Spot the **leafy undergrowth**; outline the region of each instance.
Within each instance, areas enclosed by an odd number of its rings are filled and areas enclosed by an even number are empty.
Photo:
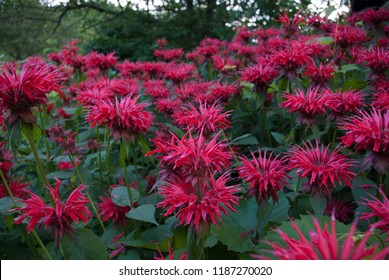
[[[206,37],[193,52],[185,54],[181,49],[169,49],[166,40],[158,39],[154,62],[118,61],[114,54],[80,53],[75,40],[60,51],[49,55],[49,63],[36,56],[22,62],[2,64],[0,79],[0,124],[2,128],[0,150],[0,222],[1,258],[6,259],[271,259],[382,259],[389,254],[389,195],[389,116],[388,69],[389,65],[388,10],[381,8],[351,16],[344,22],[334,23],[318,16],[280,15],[280,28],[239,28],[231,42]]]

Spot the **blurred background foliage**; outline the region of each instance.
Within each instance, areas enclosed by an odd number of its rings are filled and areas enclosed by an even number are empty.
[[[83,0],[0,0],[0,60],[21,60],[31,55],[43,55],[56,50],[74,38],[80,39],[84,50],[97,50],[105,53],[115,51],[119,57],[134,60],[152,60],[156,38],[167,38],[170,47],[178,47],[189,50],[196,46],[205,36],[223,39],[229,39],[234,33],[233,28],[241,25],[256,26],[260,25],[267,26],[276,24],[275,19],[284,11],[293,14],[299,11],[312,13],[315,8],[322,7],[324,3],[331,8],[343,6],[343,11],[352,9],[356,1],[360,10],[361,2],[366,2],[364,6],[381,6],[386,1],[362,0],[231,0],[121,0],[97,0],[93,1]]]

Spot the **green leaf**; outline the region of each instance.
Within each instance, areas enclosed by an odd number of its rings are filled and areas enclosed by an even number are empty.
[[[274,222],[280,225],[284,221],[288,219],[288,211],[290,207],[289,202],[287,198],[283,192],[278,192],[278,202],[273,203],[269,202],[267,203],[263,203],[259,206],[259,210],[257,214],[257,220],[259,224],[258,227],[259,233],[263,234],[270,222]]]
[[[227,246],[229,250],[242,253],[251,250],[254,246],[249,233],[255,229],[256,221],[256,215],[258,206],[255,200],[251,199],[252,200],[242,200],[237,208],[235,213],[231,213],[229,210],[228,216],[222,218],[221,226],[216,226],[212,225],[211,230],[211,234],[213,234],[216,239]],[[211,244],[215,242],[213,241]]]
[[[232,142],[237,144],[240,145],[258,145],[259,143],[256,137],[251,134],[246,134],[232,140]]]
[[[146,222],[152,223],[156,225],[158,225],[157,221],[155,219],[155,206],[150,204],[145,204],[147,205],[142,205],[129,211],[130,212],[126,213],[126,217]]]
[[[321,44],[326,45],[330,44],[334,42],[334,39],[331,37],[321,37],[317,39],[317,43],[318,42]]]
[[[117,205],[122,207],[131,205],[130,204],[130,200],[127,187],[116,187],[111,190],[111,198],[113,202]],[[133,189],[131,189],[131,192],[133,201],[135,201],[139,199],[139,193],[137,190]]]
[[[81,260],[87,259],[92,260],[105,260],[109,259],[107,249],[102,239],[97,236],[89,230],[84,228],[78,228],[70,235],[65,235],[65,236],[62,242],[62,249],[63,247],[65,257],[70,259]]]
[[[22,137],[21,121],[20,120],[16,121],[7,127],[8,141],[10,142],[10,146],[12,151],[12,153],[15,159],[17,158],[17,154],[18,150]]]
[[[368,84],[368,82],[364,80],[354,79],[349,79],[344,83],[342,85],[342,91],[345,91],[351,89],[361,90],[365,88]]]
[[[335,11],[337,10],[335,6],[331,5],[330,5],[326,8],[325,8],[324,12],[327,18]]]
[[[278,144],[282,144],[281,145],[285,143],[286,142],[286,138],[283,134],[276,132],[271,132],[271,134]]]
[[[326,207],[327,201],[327,199],[318,192],[314,193],[315,194],[310,195],[310,203],[317,217],[318,217],[322,216]]]
[[[0,200],[0,212],[1,214],[7,216],[5,215],[10,215],[12,214],[8,211],[11,210],[14,205],[14,204],[11,198],[7,196],[1,199]]]
[[[342,65],[340,69],[337,70],[337,72],[341,73],[345,73],[349,71],[357,70],[361,70],[360,69],[356,64],[345,64],[347,65]]]

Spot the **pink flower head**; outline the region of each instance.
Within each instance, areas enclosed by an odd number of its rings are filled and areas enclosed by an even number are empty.
[[[381,26],[381,24],[387,21],[389,21],[389,9],[386,7],[382,7],[376,10],[372,9],[369,9],[365,11],[358,14],[358,17],[363,20],[364,23],[369,26],[377,28]]]
[[[315,122],[315,116],[324,114],[326,111],[328,103],[332,100],[330,95],[326,93],[319,93],[320,87],[312,87],[307,90],[306,94],[302,89],[295,89],[295,94],[286,93],[282,96],[285,98],[285,101],[281,103],[281,107],[286,108],[290,112],[299,112],[299,117],[298,121],[302,123],[310,124]]]
[[[164,76],[165,78],[170,80],[177,84],[178,84],[190,78],[195,74],[196,68],[194,65],[190,64],[180,63],[182,64],[170,64]]]
[[[301,16],[300,18],[300,11],[297,13],[295,15],[292,21],[290,19],[286,11],[284,11],[284,15],[279,14],[279,20],[276,20],[276,22],[280,22],[281,23],[284,30],[287,38],[291,37],[292,36],[297,33],[299,29],[298,25],[302,22],[304,22],[304,20]]]
[[[265,90],[267,90],[268,85],[277,77],[278,73],[278,72],[275,68],[275,67],[269,64],[258,64],[251,66],[244,69],[243,70],[241,74],[241,79],[248,82],[253,83],[256,87],[257,90],[261,92]]]
[[[154,99],[165,98],[169,97],[169,90],[166,85],[164,80],[146,80],[143,85],[145,89],[145,93],[153,97]]]
[[[213,66],[214,69],[219,71],[224,74],[227,74],[235,72],[239,66],[237,61],[233,60],[228,57],[222,57],[216,54],[212,56],[212,60]]]
[[[379,192],[382,197],[382,201],[376,197],[372,196],[372,199],[365,199],[361,204],[369,208],[371,212],[363,213],[360,218],[366,220],[371,218],[375,221],[371,225],[372,228],[377,228],[387,235],[387,240],[389,240],[389,200],[381,188]]]
[[[48,64],[35,63],[30,61],[23,64],[20,73],[18,73],[18,65],[15,63],[4,64],[0,76],[0,102],[5,110],[8,110],[8,120],[10,124],[19,119],[27,123],[35,123],[36,119],[30,109],[38,105],[45,105],[48,100],[47,94],[52,91],[62,93],[61,90],[60,82],[64,81],[65,79],[59,70],[53,70]]]
[[[87,68],[97,68],[101,70],[102,71],[106,71],[114,65],[115,65],[117,61],[117,56],[116,58],[115,53],[109,53],[106,55],[99,53],[95,51],[91,52],[85,56],[86,64]]]
[[[301,178],[307,178],[308,182],[304,189],[311,190],[312,193],[318,192],[322,195],[328,197],[332,189],[336,188],[335,184],[344,182],[347,186],[352,187],[351,180],[355,177],[354,173],[350,171],[350,168],[354,166],[354,162],[350,160],[344,155],[340,153],[340,147],[336,147],[331,153],[329,149],[329,144],[326,148],[324,145],[319,146],[318,141],[314,147],[310,141],[308,144],[304,142],[304,147],[296,146],[289,151],[289,169],[296,169],[295,173]]]
[[[290,48],[282,50],[275,51],[271,59],[271,64],[281,71],[281,75],[289,78],[295,76],[298,70],[312,61],[311,57],[307,54],[307,50],[295,44],[291,44]]]
[[[248,192],[250,196],[255,196],[259,201],[262,199],[268,200],[271,196],[274,202],[278,201],[277,192],[282,190],[284,185],[289,186],[286,180],[289,177],[287,173],[288,169],[284,160],[279,158],[279,156],[273,156],[273,152],[267,157],[266,151],[262,156],[260,149],[258,149],[258,157],[255,156],[253,152],[251,152],[252,160],[250,160],[246,157],[241,158],[243,166],[236,168],[239,172],[239,177],[250,184]]]
[[[75,154],[79,151],[79,147],[76,146],[76,140],[75,138],[77,134],[76,132],[72,133],[70,131],[66,131],[64,135],[63,136],[65,137],[58,137],[54,139],[63,149],[65,154],[71,153],[69,154]]]
[[[66,170],[73,169],[74,167],[73,163],[70,161],[62,161],[58,163],[57,168],[57,169],[62,170]],[[80,162],[78,161],[76,161],[76,165],[78,166]]]
[[[227,118],[230,116],[229,112],[223,113],[223,107],[217,106],[215,102],[212,106],[205,104],[200,103],[197,110],[192,104],[189,104],[189,107],[177,110],[173,116],[177,124],[185,129],[188,128],[188,130],[193,129],[199,133],[203,130],[204,135],[209,135],[213,133],[223,129],[228,128],[230,123]]]
[[[369,50],[364,50],[359,52],[358,55],[361,56],[357,58],[357,61],[361,62],[366,65],[366,67],[370,68],[373,74],[378,76],[381,77],[385,77],[385,73],[389,68],[389,50],[388,48],[380,47],[378,48],[376,47]]]
[[[174,112],[182,103],[180,99],[162,98],[164,99],[159,99],[155,101],[154,102],[156,109],[159,112],[163,112],[169,115],[173,114]]]
[[[161,164],[168,169],[176,171],[186,175],[186,179],[193,182],[194,185],[199,178],[207,177],[216,172],[221,173],[223,169],[227,169],[231,163],[232,156],[225,143],[221,141],[217,142],[220,132],[208,141],[201,132],[197,138],[193,137],[190,130],[182,139],[178,139],[177,136],[173,135],[168,140],[158,137],[153,141],[157,148],[146,155],[161,154],[156,157],[161,159]]]
[[[332,32],[331,37],[333,37],[336,42],[340,47],[345,48],[350,47],[350,46],[362,43],[366,40],[366,33],[362,28],[349,26],[350,25],[338,25],[337,28],[333,28]]]
[[[373,107],[378,110],[385,111],[389,111],[389,91],[384,89],[380,89],[382,90],[378,90],[378,92],[374,94],[373,98],[372,107]]]
[[[232,84],[221,83],[217,83],[210,87],[210,88],[209,92],[207,96],[197,95],[195,99],[199,102],[203,102],[212,103],[216,102],[217,100],[226,101],[231,97],[232,97],[238,94],[239,90],[237,86]]]
[[[347,146],[352,146],[354,143],[356,151],[364,150],[385,153],[389,152],[389,112],[382,112],[374,109],[370,112],[362,111],[358,111],[358,115],[354,115],[344,119],[340,125],[340,129],[345,130],[346,134],[341,139],[343,144]]]
[[[184,53],[183,49],[182,48],[179,48],[175,49],[158,49],[154,50],[154,56],[162,60],[167,61],[174,61],[179,60],[183,57]]]
[[[20,180],[12,180],[9,182],[9,186],[10,190],[14,197],[25,199],[27,198],[25,188],[29,185],[28,183],[24,183]],[[9,195],[4,185],[0,183],[0,199],[5,197]]]
[[[114,224],[119,225],[125,225],[129,218],[125,217],[126,213],[130,211],[130,206],[119,206],[114,203],[109,195],[104,195],[106,196],[100,196],[99,198],[101,202],[98,205],[98,210],[99,214],[101,217],[103,222],[107,221],[108,220],[112,220]]]
[[[112,134],[115,139],[119,139],[122,138],[131,141],[135,140],[136,135],[147,131],[152,124],[153,120],[152,114],[144,109],[149,104],[138,103],[138,98],[133,98],[130,96],[125,96],[120,101],[117,97],[113,102],[110,100],[103,100],[99,101],[94,105],[88,107],[87,120],[90,124],[91,128],[98,124],[102,125],[105,124],[112,129]]]
[[[364,101],[365,96],[362,91],[359,91],[352,89],[347,90],[343,92],[339,91],[332,93],[329,89],[324,91],[331,97],[331,100],[327,104],[329,108],[337,114],[343,115],[350,112],[355,112],[366,105]]]
[[[192,183],[181,176],[174,176],[170,177],[165,185],[160,189],[160,193],[165,199],[156,206],[161,207],[166,211],[165,216],[168,216],[177,211],[176,215],[179,221],[180,225],[194,225],[197,230],[201,226],[211,223],[215,224],[221,220],[222,213],[228,215],[227,209],[235,213],[233,205],[238,205],[239,199],[235,194],[239,189],[234,186],[226,186],[229,176],[225,173],[216,180],[212,174],[209,178],[209,182],[198,181],[197,185],[193,185]]]
[[[269,244],[272,248],[270,252],[273,256],[282,260],[351,260],[374,259],[384,259],[389,253],[389,247],[384,248],[381,252],[377,252],[378,245],[376,243],[369,247],[367,246],[367,242],[372,233],[370,230],[366,233],[356,242],[357,236],[354,235],[356,224],[354,221],[346,238],[339,238],[336,229],[335,217],[333,216],[331,220],[331,224],[326,223],[322,229],[317,219],[312,217],[314,224],[314,230],[309,232],[309,241],[304,235],[294,221],[291,221],[293,229],[298,235],[298,239],[291,238],[286,233],[279,229],[275,230],[284,243],[282,244],[270,241]],[[261,255],[255,257],[263,258]]]
[[[303,74],[303,76],[308,76],[312,82],[312,86],[323,86],[327,84],[331,78],[333,78],[335,70],[333,66],[333,63],[326,64],[320,63],[318,66],[314,63],[310,63]]]
[[[28,219],[27,228],[29,234],[37,225],[41,226],[44,225],[46,230],[50,226],[55,237],[57,246],[62,239],[65,233],[70,234],[73,230],[71,223],[80,221],[87,223],[89,218],[93,216],[86,205],[89,201],[82,192],[87,186],[81,185],[74,190],[69,196],[65,202],[62,202],[59,196],[59,189],[61,184],[60,180],[56,179],[56,184],[55,188],[48,187],[50,192],[50,195],[56,205],[48,205],[38,196],[31,191],[25,190],[31,197],[20,201],[25,205],[23,207],[17,208],[14,211],[20,211],[22,214],[14,220],[16,224],[21,224],[24,220]]]

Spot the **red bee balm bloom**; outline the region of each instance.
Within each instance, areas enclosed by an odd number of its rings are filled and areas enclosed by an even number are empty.
[[[314,63],[310,63],[307,67],[305,73],[304,71],[303,76],[307,76],[309,77],[311,81],[313,86],[321,86],[326,85],[333,76],[334,76],[335,70],[332,63],[326,65],[321,63],[318,66]]]
[[[49,65],[30,62],[27,62],[23,64],[20,74],[17,73],[18,65],[15,63],[4,64],[0,76],[0,100],[3,108],[9,110],[8,115],[8,119],[9,123],[12,123],[19,119],[27,123],[35,123],[37,118],[31,113],[31,108],[38,105],[46,104],[48,99],[47,94],[52,91],[61,92],[59,83],[65,79],[58,70],[53,70]]]
[[[368,207],[368,208],[372,211],[368,213],[364,213],[361,215],[361,219],[367,219],[374,218],[374,219],[378,218],[378,220],[371,225],[374,228],[378,228],[382,230],[387,236],[387,240],[389,240],[389,200],[386,196],[384,192],[380,188],[380,193],[383,198],[383,201],[381,201],[377,198],[372,196],[372,200],[365,199],[365,201],[361,204]]]
[[[319,93],[319,86],[314,88],[309,88],[306,93],[300,89],[296,89],[294,94],[287,93],[283,95],[285,101],[280,105],[285,108],[290,112],[298,112],[300,116],[299,117],[298,121],[302,123],[308,124],[315,123],[315,115],[320,115],[325,113],[329,102],[332,101],[331,97],[327,92]]]
[[[5,175],[8,173],[13,166],[13,165],[11,161],[11,153],[9,150],[7,151],[4,150],[6,142],[0,142],[0,169],[3,173]]]
[[[283,160],[275,156],[271,153],[267,159],[266,155],[266,151],[262,157],[260,149],[258,149],[258,159],[251,151],[252,161],[245,157],[241,158],[243,164],[244,165],[236,169],[240,172],[240,178],[251,184],[249,188],[249,196],[255,196],[258,200],[263,199],[268,200],[271,196],[275,202],[278,200],[277,195],[277,191],[282,190],[284,185],[288,185],[286,179],[290,177],[287,174],[288,169]]]
[[[365,106],[364,99],[364,95],[362,91],[358,91],[351,89],[344,91],[345,92],[338,91],[334,93],[330,89],[326,90],[325,89],[325,93],[329,95],[331,99],[327,104],[329,108],[337,114],[343,115],[348,112],[355,112],[360,108]]]
[[[114,203],[109,195],[104,196],[106,197],[101,196],[99,197],[101,201],[102,202],[98,204],[99,211],[99,215],[101,215],[102,219],[103,222],[108,220],[112,220],[114,224],[125,224],[128,219],[125,215],[126,215],[126,213],[130,211],[130,207],[129,206],[125,206],[123,207],[119,206]]]
[[[199,134],[202,130],[205,135],[209,135],[215,132],[229,127],[230,122],[227,119],[229,112],[222,113],[223,108],[216,106],[215,102],[212,106],[207,106],[207,104],[199,104],[198,110],[191,104],[189,104],[189,108],[184,108],[176,112],[173,116],[177,124],[184,128],[195,129]]]
[[[353,162],[347,159],[346,155],[341,154],[339,147],[335,148],[331,154],[329,147],[330,146],[324,147],[324,145],[319,146],[318,141],[315,148],[310,141],[309,144],[304,143],[304,147],[298,146],[293,148],[289,153],[289,165],[290,169],[298,169],[294,172],[301,178],[306,176],[310,182],[306,185],[306,189],[310,189],[313,193],[318,192],[322,195],[329,196],[332,189],[336,188],[335,184],[336,182],[341,183],[343,180],[348,186],[352,186],[351,181],[355,175],[354,173],[349,170],[353,165]]]
[[[341,138],[343,144],[350,146],[354,143],[357,151],[364,150],[370,150],[376,152],[389,152],[389,112],[383,112],[373,109],[371,112],[359,111],[359,115],[349,117],[340,124],[340,128],[346,131],[346,135]]]
[[[273,249],[269,252],[277,258],[284,260],[351,260],[374,259],[384,259],[389,253],[389,247],[387,247],[380,252],[377,252],[378,244],[374,244],[370,247],[367,247],[367,242],[372,233],[370,230],[356,243],[355,240],[357,238],[354,234],[356,227],[356,223],[353,224],[346,238],[337,238],[341,235],[336,232],[335,218],[332,216],[331,225],[331,230],[329,233],[329,224],[325,224],[322,230],[317,219],[313,218],[315,230],[310,231],[309,235],[310,239],[308,241],[294,221],[291,222],[293,228],[298,235],[298,239],[291,238],[286,233],[279,229],[275,230],[286,245],[283,245],[273,242],[269,242],[272,248]],[[261,256],[256,257],[263,258]]]
[[[88,107],[87,121],[91,123],[89,127],[93,128],[98,122],[100,125],[107,124],[112,130],[112,134],[115,139],[119,139],[121,138],[130,141],[134,141],[137,134],[147,131],[152,124],[153,118],[152,114],[144,109],[148,104],[137,103],[138,98],[132,98],[131,96],[127,96],[118,101],[117,97],[113,103],[111,100],[103,100],[95,103],[97,104]]]
[[[27,229],[29,233],[34,229],[37,224],[40,226],[44,225],[46,229],[50,226],[55,236],[56,244],[62,239],[65,233],[70,234],[73,230],[71,223],[81,221],[87,224],[88,218],[92,216],[86,205],[89,201],[82,192],[87,186],[81,185],[74,190],[69,196],[66,202],[62,202],[59,196],[59,190],[61,182],[60,180],[56,179],[56,184],[55,188],[49,187],[50,194],[55,204],[54,206],[46,205],[42,198],[38,196],[29,190],[25,190],[31,197],[20,201],[26,206],[14,209],[23,213],[18,217],[16,218],[15,223],[18,224],[29,218]]]
[[[215,172],[222,172],[223,168],[227,169],[230,165],[232,156],[225,143],[221,142],[217,142],[220,133],[218,134],[208,141],[204,137],[202,133],[196,138],[193,137],[190,131],[180,140],[174,134],[169,141],[167,141],[158,138],[153,141],[157,148],[146,155],[158,153],[162,153],[161,157],[161,163],[172,170],[178,171],[186,175],[188,180],[192,180],[194,185],[199,178],[207,177]]]
[[[267,89],[269,83],[271,83],[276,77],[278,73],[274,67],[268,64],[262,65],[264,64],[256,64],[258,65],[251,66],[243,70],[241,75],[241,79],[248,82],[253,83],[256,87],[258,91],[262,92],[262,91]]]
[[[213,175],[210,176],[208,185],[202,181],[199,181],[197,187],[187,181],[183,178],[176,176],[170,178],[164,187],[161,188],[160,193],[164,198],[164,200],[156,206],[162,207],[167,211],[164,216],[170,216],[175,210],[179,210],[176,215],[181,225],[194,225],[198,229],[200,224],[207,224],[211,223],[216,224],[221,218],[221,213],[228,214],[227,209],[230,209],[233,213],[235,211],[232,205],[238,205],[239,200],[238,196],[234,195],[238,190],[235,186],[226,186],[229,177],[225,174],[215,180]]]
[[[384,89],[380,89],[374,96],[373,98],[372,107],[373,107],[379,110],[385,111],[389,111],[389,91]]]
[[[25,199],[26,198],[27,198],[25,190],[25,188],[30,184],[26,183],[22,183],[21,180],[16,180],[18,181],[12,181],[9,183],[9,187],[12,194],[16,197]],[[0,199],[5,197],[9,195],[8,194],[4,185],[2,184],[0,184]]]

